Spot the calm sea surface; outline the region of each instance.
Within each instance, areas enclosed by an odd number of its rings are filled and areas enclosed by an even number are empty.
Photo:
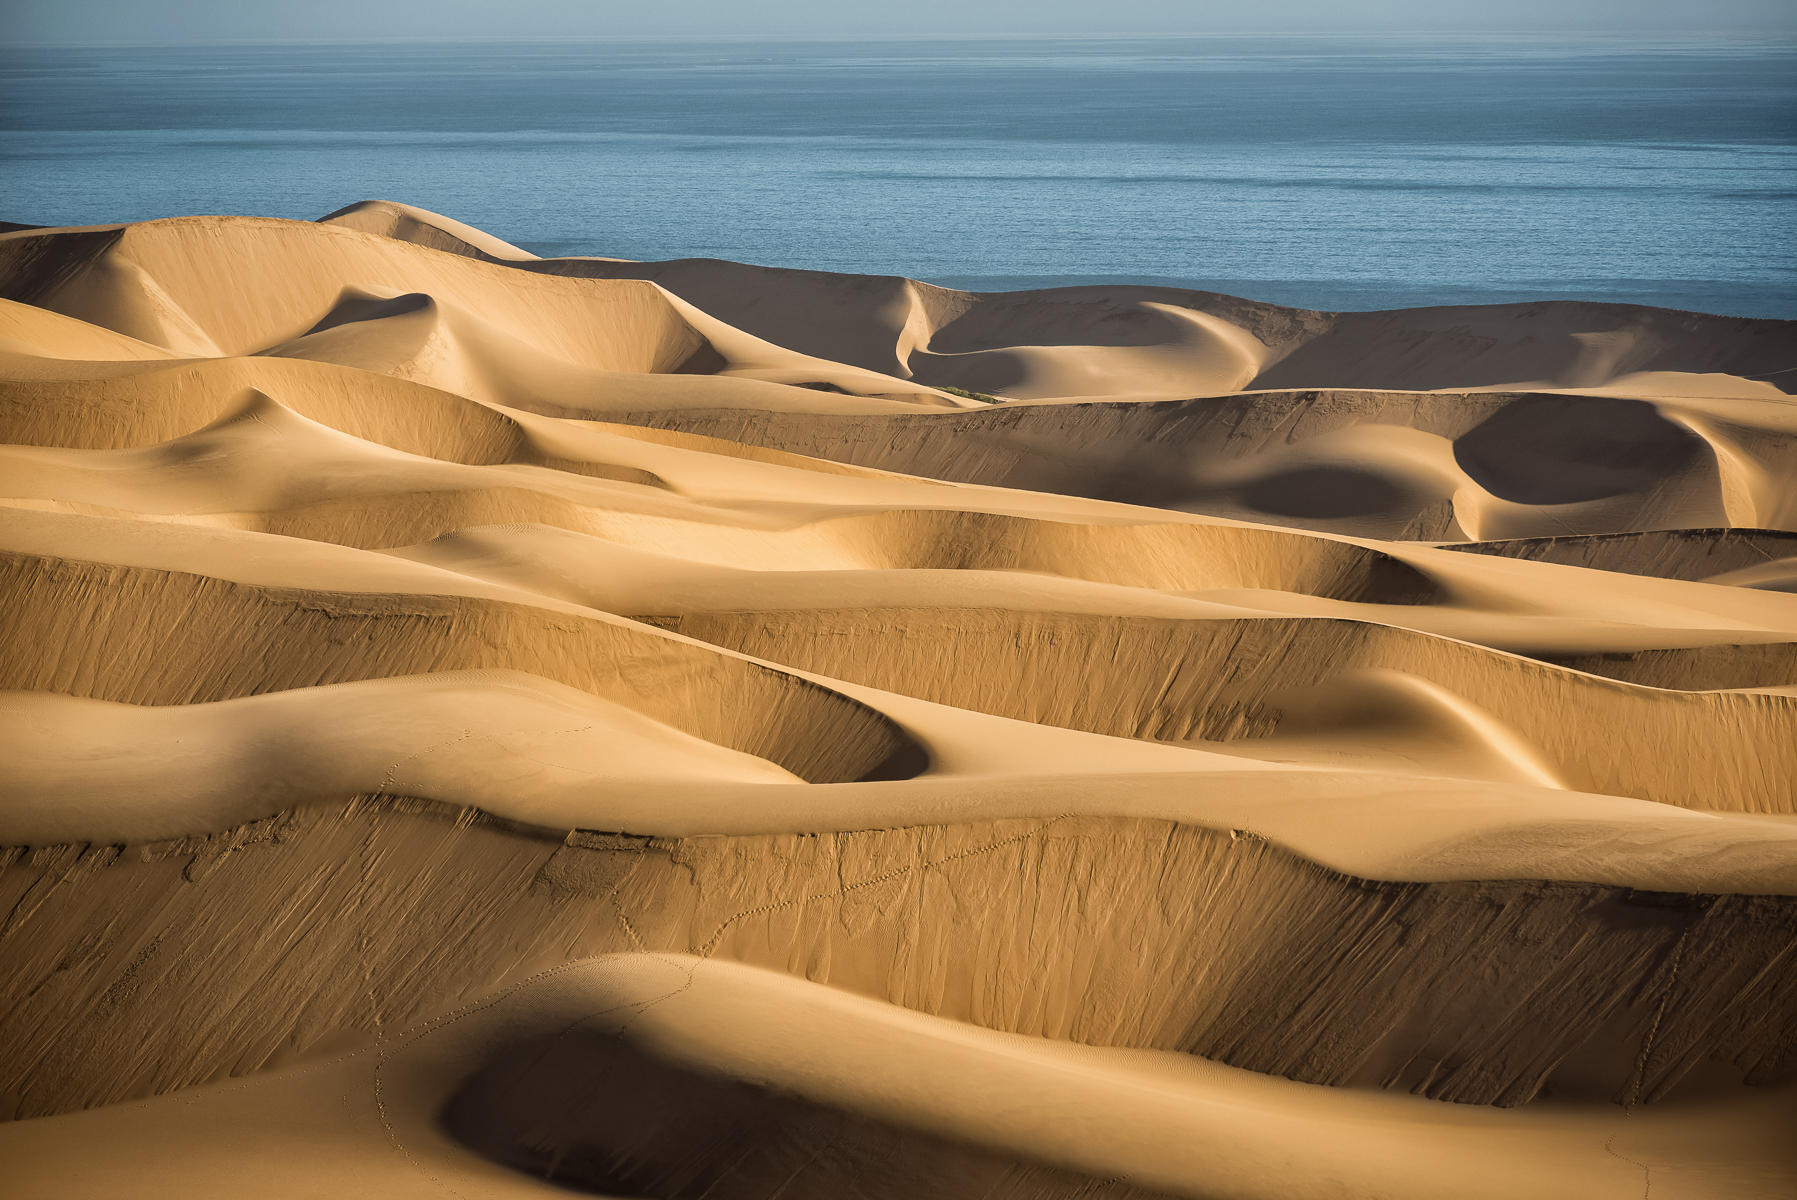
[[[0,218],[37,224],[97,223],[208,211],[313,218],[358,198],[394,198],[444,212],[540,253],[658,258],[704,256],[841,271],[900,273],[961,286],[1000,288],[1095,280],[1173,281],[1306,306],[1349,309],[1558,296],[1618,299],[1719,312],[1797,317],[1797,46],[1764,44],[1221,38],[870,43],[489,44],[0,50]]]

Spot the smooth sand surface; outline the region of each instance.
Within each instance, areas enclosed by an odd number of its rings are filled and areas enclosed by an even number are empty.
[[[1156,287],[972,295],[913,282],[696,261],[546,260],[421,208],[363,201],[313,224],[221,216],[0,234],[0,1103],[0,1151],[23,1195],[603,1195],[618,1196],[1785,1196],[1797,1182],[1797,406],[1797,324],[1573,302],[1335,315]]]
[[[1518,1110],[1440,1105],[1413,1097],[1296,1084],[1162,1051],[1110,1050],[1001,1033],[919,1014],[766,971],[685,956],[624,954],[586,960],[353,1054],[183,1094],[46,1122],[0,1127],[0,1143],[25,1166],[13,1179],[21,1198],[68,1194],[63,1189],[170,1197],[233,1190],[293,1197],[327,1194],[540,1196],[595,1189],[606,1195],[680,1194],[705,1176],[719,1142],[738,1150],[729,1193],[771,1193],[782,1184],[861,1195],[923,1194],[945,1178],[966,1194],[1008,1183],[1005,1163],[1032,1163],[1026,1185],[1052,1195],[1106,1187],[1115,1194],[1245,1198],[1344,1196],[1631,1198],[1641,1193],[1647,1161],[1656,1196],[1705,1198],[1779,1186],[1783,1177],[1754,1162],[1765,1142],[1786,1132],[1790,1090],[1624,1113],[1549,1105]],[[518,1154],[553,1182],[496,1167],[481,1151]]]

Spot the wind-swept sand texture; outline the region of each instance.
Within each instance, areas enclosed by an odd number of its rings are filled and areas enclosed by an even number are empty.
[[[435,213],[368,201],[312,223],[217,217],[0,233],[0,1111],[8,1194],[737,1197],[1776,1197],[1797,1193],[1797,406],[1797,325],[1569,303],[1336,315],[1153,287],[968,295],[917,283],[694,261],[545,260]]]

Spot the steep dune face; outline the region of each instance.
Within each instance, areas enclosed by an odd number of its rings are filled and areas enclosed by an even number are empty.
[[[1489,714],[1571,787],[1708,809],[1797,814],[1790,783],[1797,775],[1797,747],[1781,736],[1797,719],[1789,697],[1735,692],[1682,693],[1617,683],[1408,632],[1316,620],[1210,621],[1051,615],[880,606],[864,610],[695,615],[668,621],[670,629],[819,673],[1003,716],[1126,737],[1227,742],[1274,737],[1291,725],[1290,704],[1369,669],[1394,671],[1426,693],[1448,688],[1476,711]],[[1611,736],[1595,746],[1574,714],[1600,720]],[[1710,749],[1714,755],[1692,763],[1685,735]],[[1082,687],[1055,692],[1051,680],[1079,676]]]
[[[0,1127],[14,1182],[25,1196],[129,1190],[162,1197],[252,1188],[270,1197],[373,1190],[384,1196],[439,1196],[450,1179],[459,1193],[507,1197],[600,1194],[700,1196],[972,1194],[1128,1198],[1165,1195],[1260,1200],[1316,1193],[1316,1179],[1353,1179],[1368,1195],[1433,1198],[1447,1180],[1468,1197],[1638,1195],[1645,1161],[1652,1161],[1654,1190],[1676,1195],[1754,1193],[1769,1181],[1751,1165],[1756,1147],[1784,1129],[1786,1095],[1643,1109],[1626,1121],[1593,1112],[1448,1108],[1410,1097],[1301,1086],[1162,1051],[1115,1052],[1004,1034],[918,1015],[768,972],[680,956],[618,954],[567,965],[493,999],[398,1032],[382,1055],[367,1052],[186,1095],[179,1115],[158,1105],[114,1107],[53,1122]],[[324,1139],[332,1154],[295,1153]],[[594,1078],[620,1079],[619,1088],[593,1088]]]
[[[1713,316],[1625,305],[1565,301],[1339,314],[1292,309],[1218,294],[1159,287],[1103,286],[985,294],[961,292],[894,277],[851,276],[705,260],[642,263],[611,259],[542,260],[452,220],[405,205],[362,201],[322,220],[490,261],[518,261],[535,273],[595,278],[652,280],[711,314],[755,336],[817,356],[891,373],[1018,397],[1211,394],[1242,389],[1438,390],[1501,387],[1587,388],[1631,384],[1675,392],[1776,395],[1792,386],[1788,322]]]
[[[1335,315],[1155,287],[974,295],[918,283],[695,261],[542,260],[470,227],[406,205],[362,201],[313,224],[214,217],[0,235],[0,1110],[0,1145],[26,1195],[104,1194],[153,1175],[174,1195],[201,1192],[701,1196],[1080,1196],[1787,1195],[1797,1184],[1787,1129],[1797,1071],[1797,416],[1779,386],[1797,351],[1792,325],[1578,303]]]
[[[38,232],[0,236],[0,295],[154,344],[183,359],[267,354],[332,360],[485,398],[489,387],[515,402],[601,387],[608,376],[728,370],[734,357],[745,375],[787,372],[798,382],[916,395],[901,382],[808,359],[723,326],[691,308],[651,284],[627,280],[602,285],[548,274],[528,274],[493,260],[452,255],[343,224],[308,225],[251,219],[197,217],[147,223],[103,232]],[[729,345],[719,348],[707,334],[720,335]],[[832,379],[813,379],[820,367]]]
[[[1527,880],[1390,884],[1325,871],[1260,838],[1158,820],[1069,816],[853,832],[652,838],[574,833],[560,838],[433,806],[386,802],[312,807],[217,835],[107,848],[54,847],[9,864],[11,1018],[4,1033],[14,1115],[34,1116],[163,1092],[423,1020],[569,959],[634,949],[758,963],[886,1002],[991,1028],[1094,1045],[1174,1049],[1313,1084],[1374,1086],[1468,1103],[1514,1105],[1543,1096],[1586,1103],[1736,1094],[1742,1085],[1791,1083],[1789,1012],[1797,982],[1779,968],[1792,936],[1792,902],[1784,896],[1691,896]],[[215,1016],[201,1025],[168,1020],[168,992],[216,996]],[[135,898],[102,944],[71,943],[124,894]],[[66,1039],[70,1011],[106,1011],[106,1029]],[[1639,1071],[1638,1048],[1651,1037],[1651,1062]]]
[[[1526,387],[1589,388],[1621,384],[1644,375],[1657,375],[1676,392],[1686,376],[1726,375],[1746,382],[1747,393],[1790,388],[1788,322],[1720,317],[1622,305],[1557,301],[1528,304],[1336,314],[1325,332],[1296,347],[1254,381],[1259,389],[1342,386],[1424,390],[1476,387]]]
[[[835,415],[812,421],[777,412],[721,411],[640,412],[630,419],[854,463],[957,481],[1063,493],[1342,533],[1435,540],[1498,540],[1704,527],[1781,528],[1790,521],[1793,429],[1788,403],[1543,392],[1376,392],[1308,390],[1155,402],[1004,405],[918,421],[903,415]],[[1719,409],[1735,418],[1726,425],[1709,415]]]
[[[319,223],[357,230],[468,257],[520,262],[536,260],[536,256],[479,229],[418,207],[387,201],[359,201],[318,219]]]
[[[443,256],[405,242],[329,227],[239,218],[197,217],[126,227],[65,277],[46,282],[20,278],[13,261],[35,253],[56,256],[55,248],[32,245],[72,237],[85,242],[92,234],[11,234],[3,243],[8,297],[156,343],[175,353],[191,357],[254,354],[350,317],[341,307],[368,299],[357,281],[362,278],[388,292],[427,293],[439,304],[478,309],[500,328],[528,324],[538,350],[606,369],[642,372],[672,371],[699,349],[700,341],[654,288],[627,283],[607,289],[573,286],[549,277],[530,289],[528,310],[521,301],[518,275],[508,269]],[[271,277],[283,281],[279,288],[262,286]]]

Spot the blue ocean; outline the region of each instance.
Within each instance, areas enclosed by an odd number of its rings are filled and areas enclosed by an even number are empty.
[[[8,49],[0,53],[0,219],[37,224],[96,223],[205,212],[312,218],[360,198],[397,199],[444,212],[542,254],[716,258],[836,271],[899,273],[956,286],[993,290],[1101,280],[1171,282],[1311,307],[1353,309],[1559,297],[1611,299],[1743,315],[1797,317],[1797,45],[1720,42],[1237,38],[1102,40],[328,45]]]

